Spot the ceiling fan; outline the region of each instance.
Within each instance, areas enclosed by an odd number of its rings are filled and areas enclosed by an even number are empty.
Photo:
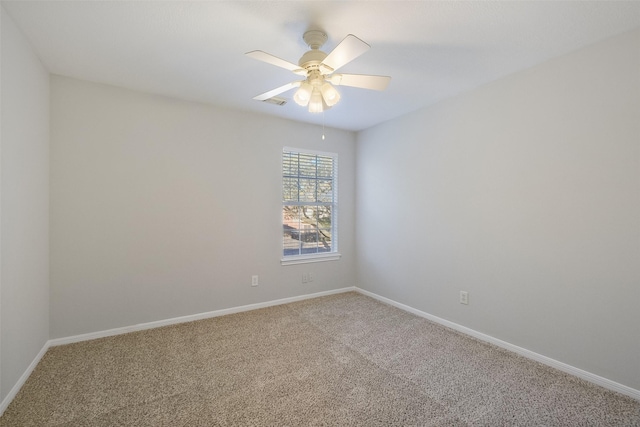
[[[327,36],[323,31],[311,30],[304,33],[303,39],[310,48],[300,59],[297,65],[262,51],[257,50],[245,53],[250,57],[291,71],[306,78],[302,80],[292,82],[254,97],[255,100],[264,101],[294,88],[298,88],[293,98],[297,104],[307,107],[310,112],[322,112],[337,104],[340,99],[340,94],[332,85],[338,85],[383,91],[388,85],[391,77],[387,76],[348,74],[335,74],[338,69],[364,53],[370,48],[368,44],[350,33],[328,54],[320,50],[322,46],[327,40]]]

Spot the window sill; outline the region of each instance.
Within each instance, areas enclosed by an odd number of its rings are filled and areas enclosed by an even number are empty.
[[[281,265],[290,265],[310,263],[330,261],[335,261],[341,259],[341,254],[334,252],[333,253],[302,255],[281,258]]]

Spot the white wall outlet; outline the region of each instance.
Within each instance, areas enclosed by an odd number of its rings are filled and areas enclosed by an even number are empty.
[[[309,273],[308,274],[308,278],[309,280],[307,281],[312,282],[313,282],[315,277],[315,274],[311,272]]]
[[[469,305],[468,292],[464,291],[460,291],[459,302],[462,304]]]
[[[308,283],[309,281],[309,274],[307,273],[303,273],[302,276],[302,283]]]
[[[258,286],[259,282],[259,276],[257,275],[253,275],[252,278],[251,282],[251,286],[254,287]]]

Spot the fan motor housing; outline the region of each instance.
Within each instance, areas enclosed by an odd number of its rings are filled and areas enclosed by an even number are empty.
[[[303,68],[308,70],[313,68],[317,68],[328,55],[324,52],[316,49],[312,49],[304,54],[299,60],[298,65]]]
[[[325,32],[318,30],[310,30],[304,33],[303,38],[305,42],[311,49],[311,50],[305,53],[299,60],[298,65],[302,68],[308,71],[317,70],[322,62],[328,55],[324,52],[319,50],[328,38]]]

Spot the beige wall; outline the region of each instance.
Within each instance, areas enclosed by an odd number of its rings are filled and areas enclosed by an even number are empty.
[[[33,52],[29,44],[2,7],[0,7],[1,21],[2,56],[1,79],[1,187],[0,238],[1,242],[0,307],[0,402],[4,399],[44,346],[49,337],[49,75]]]
[[[640,108],[640,30],[602,42],[495,82],[458,97],[370,129],[358,134],[356,207],[359,286],[380,295],[636,389],[640,389],[640,308]],[[469,291],[469,306],[458,304],[459,290]]]
[[[355,133],[328,129],[326,141],[321,141],[321,127],[192,103],[52,75],[51,90],[51,338],[70,336],[345,287],[355,285],[354,234],[354,197]],[[339,153],[339,243],[342,260],[281,267],[281,155],[283,145]],[[302,272],[315,272],[314,282],[301,284]],[[260,286],[251,288],[251,275],[259,274]]]

